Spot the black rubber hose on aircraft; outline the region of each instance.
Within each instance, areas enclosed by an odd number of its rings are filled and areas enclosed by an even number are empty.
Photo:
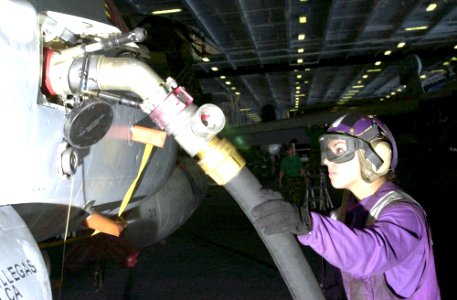
[[[288,287],[293,299],[325,299],[321,289],[308,263],[296,238],[293,234],[280,234],[266,235],[260,230],[256,230],[265,244]],[[243,167],[240,171],[234,178],[224,185],[226,189],[238,203],[251,222],[253,221],[251,213],[253,207],[260,203],[278,195],[279,193],[265,190],[254,175],[250,171],[247,167]]]

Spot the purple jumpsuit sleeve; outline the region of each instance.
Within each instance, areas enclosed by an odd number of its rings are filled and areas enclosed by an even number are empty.
[[[401,203],[387,206],[373,225],[364,229],[352,229],[339,221],[311,212],[313,227],[312,232],[307,235],[297,236],[300,242],[311,247],[329,262],[342,270],[360,278],[376,273],[383,273],[402,263],[406,263],[411,266],[411,272],[417,272],[417,264],[422,260],[424,265],[422,242],[426,241],[423,222],[411,205]],[[408,266],[404,266],[403,270],[408,270]],[[415,278],[416,284],[421,278]],[[422,252],[417,250],[422,248]]]

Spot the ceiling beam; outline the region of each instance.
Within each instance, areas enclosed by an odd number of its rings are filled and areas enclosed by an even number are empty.
[[[454,40],[447,43],[432,51],[425,49],[416,50],[412,49],[408,49],[407,51],[394,53],[388,56],[380,55],[365,55],[353,56],[345,59],[338,57],[323,59],[316,63],[297,65],[291,65],[287,63],[280,63],[266,64],[262,66],[239,66],[235,69],[229,68],[221,68],[216,72],[207,72],[195,71],[197,78],[205,78],[218,77],[222,75],[229,76],[236,76],[254,74],[276,72],[284,72],[298,70],[303,70],[309,68],[314,68],[333,67],[351,65],[372,64],[379,60],[386,62],[398,62],[400,61],[410,54],[416,54],[423,59],[424,58],[437,58],[441,57],[446,58],[452,55],[455,55]]]

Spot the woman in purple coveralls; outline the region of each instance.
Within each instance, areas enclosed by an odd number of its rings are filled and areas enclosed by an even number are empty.
[[[391,181],[397,162],[397,150],[395,141],[389,129],[378,118],[371,116],[362,117],[355,114],[347,114],[335,121],[320,138],[322,164],[327,166],[332,186],[338,189],[347,189],[353,194],[357,201],[345,211],[346,218],[343,222],[314,212],[310,213],[302,207],[297,207],[285,201],[279,200],[268,200],[255,207],[252,212],[256,226],[263,229],[266,234],[289,232],[295,233],[302,244],[309,246],[341,271],[345,292],[348,299],[420,299],[430,300],[441,299],[439,287],[436,275],[431,235],[424,210],[418,203]]]

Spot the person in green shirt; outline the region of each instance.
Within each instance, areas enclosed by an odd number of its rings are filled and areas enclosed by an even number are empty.
[[[306,178],[305,167],[300,158],[296,155],[295,148],[295,144],[289,144],[287,148],[287,156],[282,159],[280,164],[279,181],[279,189],[283,192],[285,199],[294,204],[299,206],[303,206],[304,194],[304,190]]]

